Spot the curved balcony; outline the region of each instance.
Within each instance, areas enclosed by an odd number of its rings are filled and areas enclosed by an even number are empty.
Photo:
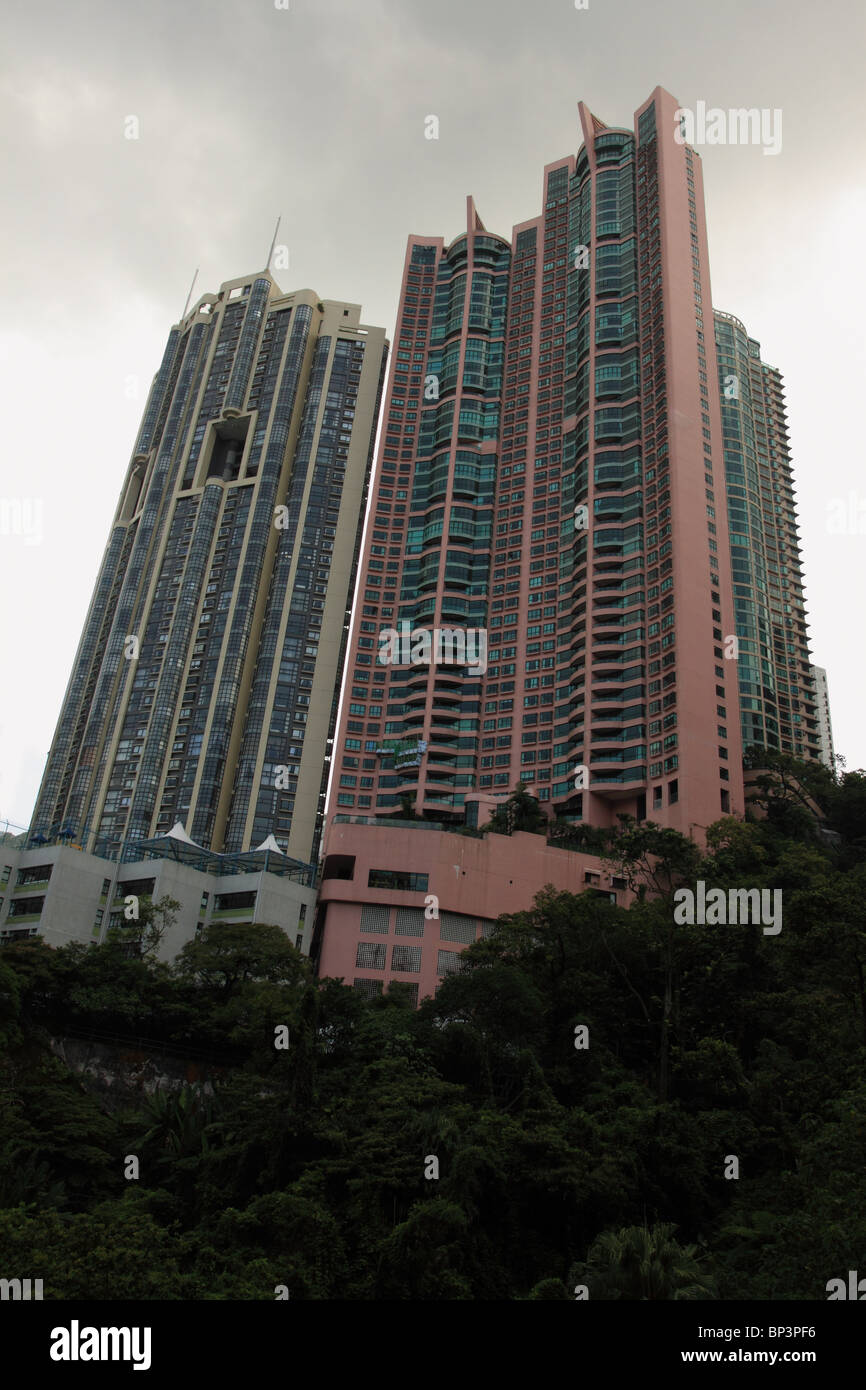
[[[613,672],[608,670],[600,673],[592,672],[592,690],[594,698],[608,699],[614,702],[620,697],[625,686],[625,678],[621,672]]]
[[[438,767],[428,764],[425,786],[425,791],[432,789],[438,791],[444,790],[453,792],[455,788],[454,779],[456,775],[456,770],[445,767]]]
[[[620,758],[620,752],[615,745],[642,746],[634,744],[636,739],[643,740],[646,736],[645,725],[630,725],[622,730],[600,731],[594,726],[591,732],[591,747],[593,755],[598,754],[599,758],[603,758],[602,750],[608,746],[613,746],[613,757]],[[645,747],[640,755],[646,757]]]
[[[639,763],[633,766],[624,767],[618,770],[608,770],[593,767],[591,771],[590,786],[591,791],[603,785],[612,786],[634,786],[646,781],[646,764]]]

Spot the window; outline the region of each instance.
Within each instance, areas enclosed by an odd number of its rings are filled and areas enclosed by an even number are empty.
[[[17,882],[17,886],[21,887],[29,884],[42,883],[50,880],[52,868],[51,864],[33,866],[19,871]]]
[[[383,990],[383,981],[376,979],[366,979],[362,977],[360,978],[355,978],[353,982],[353,987],[362,997],[370,999],[380,996]]]
[[[364,968],[380,970],[384,971],[386,948],[384,943],[359,942],[357,946],[356,957],[356,968]]]
[[[133,879],[117,883],[116,896],[127,896],[132,895],[140,897],[151,896],[154,890],[155,878],[147,879]]]
[[[388,988],[390,993],[395,984],[402,999],[404,997],[412,1008],[417,1008],[418,1002],[419,987],[417,983],[411,983],[407,981],[392,981]]]
[[[233,912],[241,912],[254,907],[256,895],[254,891],[220,894],[215,895],[214,909],[216,913],[228,911]]]
[[[382,869],[370,869],[368,876],[368,886],[373,887],[391,889],[401,891],[426,892],[428,887],[429,875],[420,873]]]
[[[10,904],[8,915],[9,919],[30,915],[37,915],[41,914],[45,899],[43,895],[39,897],[28,897],[17,900],[13,900]]]
[[[473,943],[476,939],[478,926],[477,918],[442,911],[440,915],[440,940],[460,943],[465,945]]]
[[[391,908],[377,905],[363,905],[361,911],[360,929],[362,933],[384,935],[388,935]]]
[[[391,971],[399,971],[403,973],[420,973],[422,951],[421,947],[402,945],[394,945],[392,948]]]
[[[437,958],[437,975],[442,976],[457,972],[460,968],[460,952],[444,950],[439,950]]]
[[[424,911],[420,908],[398,908],[396,917],[395,934],[419,938],[424,935],[425,921]]]

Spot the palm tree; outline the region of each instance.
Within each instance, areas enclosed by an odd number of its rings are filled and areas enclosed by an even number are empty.
[[[417,819],[414,803],[414,799],[412,794],[408,792],[404,792],[400,794],[400,818],[405,819]]]
[[[519,781],[507,801],[497,807],[489,823],[485,828],[496,832],[510,835],[516,831],[538,832],[546,829],[548,821],[538,801],[530,792],[524,782]]]
[[[150,1124],[140,1141],[142,1147],[152,1144],[160,1151],[165,1162],[184,1156],[208,1151],[206,1129],[213,1119],[213,1100],[199,1086],[185,1085],[177,1092],[158,1089],[144,1101],[143,1111]]]
[[[672,1238],[677,1227],[670,1223],[658,1223],[651,1227],[637,1226],[602,1233],[591,1245],[585,1264],[573,1267],[569,1281],[586,1282],[592,1298],[639,1301],[688,1300],[712,1299],[717,1296],[714,1281],[700,1266],[695,1245],[682,1246]]]

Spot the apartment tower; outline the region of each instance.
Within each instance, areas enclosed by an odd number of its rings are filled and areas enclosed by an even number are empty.
[[[816,697],[819,736],[820,760],[833,771],[836,769],[826,669],[813,665],[811,669]]]
[[[305,864],[316,857],[361,531],[387,348],[383,329],[360,325],[360,306],[317,299],[308,289],[285,295],[267,271],[224,283],[217,294],[206,294],[170,333],[133,450],[33,815],[31,844],[65,839],[108,859],[180,822],[193,841],[217,853],[246,853],[272,836],[280,850]]]
[[[474,801],[501,798],[522,778],[554,815],[607,826],[624,812],[693,834],[743,803],[736,661],[725,657],[725,638],[734,633],[717,373],[699,156],[675,139],[675,100],[658,88],[628,130],[607,128],[581,104],[584,148],[545,168],[543,214],[514,228],[510,242],[486,232],[470,198],[465,232],[447,247],[441,239],[410,236],[403,275],[396,346],[350,650],[346,696],[336,749],[333,809],[386,816],[406,805],[443,822],[461,822]],[[382,634],[461,629],[486,632],[486,662],[391,661]]]
[[[761,360],[760,345],[736,317],[715,311],[714,324],[722,420],[728,527],[731,554],[742,736],[744,749],[755,744],[806,760],[823,758],[818,696],[809,651],[803,581],[783,384],[780,371]]]
[[[337,736],[316,941],[320,973],[344,976],[370,995],[399,978],[430,994],[455,953],[500,913],[526,908],[544,882],[585,886],[622,901],[622,889],[597,861],[553,850],[526,834],[503,860],[496,838],[482,842],[448,833],[448,827],[484,825],[492,807],[523,780],[552,817],[609,827],[624,813],[697,837],[721,815],[745,810],[721,418],[700,156],[683,142],[675,98],[657,88],[627,129],[608,127],[580,103],[583,147],[546,167],[541,215],[516,225],[509,240],[486,231],[470,197],[465,232],[454,241],[411,235],[405,259],[395,344]],[[425,819],[391,827],[361,819],[405,816],[407,811]]]

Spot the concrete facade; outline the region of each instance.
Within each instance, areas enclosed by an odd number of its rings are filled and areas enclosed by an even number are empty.
[[[608,128],[581,103],[583,149],[544,168],[544,214],[514,227],[510,240],[487,233],[470,197],[465,232],[447,246],[440,237],[409,237],[367,540],[361,566],[330,796],[332,813],[397,815],[405,801],[429,818],[459,824],[475,798],[502,800],[523,779],[550,815],[607,827],[623,812],[699,837],[716,818],[744,812],[736,662],[725,656],[724,638],[734,630],[721,429],[700,157],[675,139],[677,101],[659,88],[635,115],[634,130]],[[488,647],[484,672],[463,663],[383,659],[381,634],[404,623],[412,630],[483,629]]]
[[[815,693],[820,759],[830,770],[835,771],[834,750],[826,669],[812,664],[811,670]]]
[[[29,844],[72,840],[87,851],[112,859],[123,844],[166,832],[178,819],[196,842],[215,852],[245,852],[271,835],[293,859],[315,862],[323,818],[330,738],[333,733],[387,347],[383,330],[361,324],[359,305],[321,300],[310,289],[285,294],[267,271],[225,282],[217,294],[205,294],[171,332],[145,408],[34,810]]]
[[[447,914],[465,917],[464,936],[504,911],[527,907],[544,882],[579,892],[601,866],[530,836],[472,838],[343,824],[346,817],[399,817],[407,808],[441,826],[481,826],[521,780],[551,818],[611,828],[623,813],[702,839],[711,822],[744,809],[737,664],[725,647],[735,629],[720,405],[700,156],[677,139],[676,99],[658,87],[634,115],[633,129],[608,127],[580,103],[583,148],[544,168],[543,213],[514,227],[509,239],[489,233],[468,198],[465,231],[453,241],[413,235],[408,240],[384,420],[354,614],[330,793],[326,861],[316,942],[321,972],[341,975],[369,994],[403,974],[431,994],[453,948],[428,919],[410,953],[384,934],[406,930],[418,898],[385,891],[387,865],[421,877]],[[405,628],[412,634],[472,629],[484,637],[484,663],[391,650],[382,634]],[[327,875],[328,861],[356,864],[350,884]]]
[[[598,892],[625,907],[633,898],[622,879],[612,876],[596,856],[552,848],[542,836],[517,831],[511,836],[489,834],[481,838],[457,834],[424,822],[389,823],[339,816],[328,825],[314,949],[319,977],[339,977],[368,996],[381,993],[393,980],[411,985],[416,1003],[435,992],[443,976],[458,968],[459,952],[490,931],[499,915],[532,909],[536,893],[547,884],[571,893]]]
[[[724,466],[738,653],[736,660],[743,746],[757,745],[807,760],[821,757],[818,700],[811,668],[794,484],[789,447],[783,381],[779,371],[761,359],[760,345],[733,315],[714,311],[714,325],[724,437]]]
[[[314,917],[315,889],[306,882],[260,868],[247,873],[208,873],[170,858],[149,858],[118,863],[67,846],[52,845],[26,850],[0,847],[0,944],[38,935],[55,948],[76,941],[95,944],[104,941],[111,926],[124,928],[127,898],[149,896],[155,904],[166,895],[181,903],[176,922],[160,945],[159,960],[172,960],[187,943],[216,921],[277,924],[297,948],[309,955]],[[250,900],[250,906],[220,906],[228,895],[243,895]]]

